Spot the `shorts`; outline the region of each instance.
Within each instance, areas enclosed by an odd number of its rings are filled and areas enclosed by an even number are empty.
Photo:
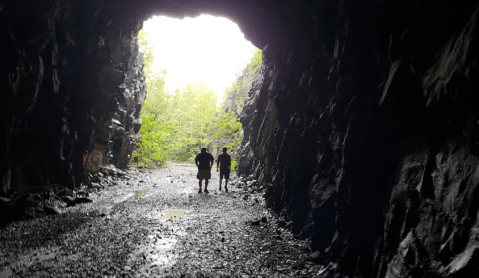
[[[206,179],[204,180],[209,180],[211,177],[211,171],[209,170],[199,170],[197,176],[198,179],[201,180]]]
[[[220,168],[220,179],[226,178],[224,179],[229,180],[230,176],[230,171],[229,169],[221,170]]]

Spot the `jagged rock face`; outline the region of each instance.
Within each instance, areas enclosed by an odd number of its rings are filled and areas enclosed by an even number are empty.
[[[119,167],[126,167],[133,145],[133,139],[139,127],[138,114],[145,95],[141,58],[138,54],[137,34],[143,22],[137,18],[128,18],[114,8],[113,1],[24,1],[0,1],[0,28],[2,61],[1,72],[2,103],[3,107],[1,146],[2,160],[0,171],[2,193],[12,193],[31,186],[58,184],[72,188],[85,181],[86,172],[98,170],[99,166],[112,163]]]
[[[292,223],[292,232],[312,238],[312,246],[324,261],[337,261],[343,273],[351,277],[464,277],[465,273],[478,276],[478,223],[479,195],[478,50],[478,2],[454,1],[392,1],[373,2],[320,0],[316,1],[221,1],[217,0],[159,1],[71,1],[65,0],[21,1],[0,1],[0,29],[2,57],[0,80],[3,106],[1,150],[3,159],[0,171],[3,192],[19,191],[23,187],[56,183],[70,187],[84,180],[87,172],[96,170],[100,162],[125,167],[139,123],[137,119],[144,94],[136,36],[142,20],[155,13],[179,16],[194,15],[204,12],[226,16],[236,21],[248,37],[264,51],[264,77],[249,94],[241,120],[245,128],[243,173],[253,173],[260,183],[268,185],[266,196],[269,205]]]
[[[263,75],[260,67],[256,67],[250,68],[251,67],[246,67],[241,75],[237,77],[236,82],[237,89],[233,90],[225,99],[222,109],[225,112],[231,111],[235,116],[239,117],[242,113],[245,102],[248,97],[251,90],[253,90],[258,81],[262,79]]]
[[[247,117],[243,114],[248,112],[248,108],[243,109],[246,100],[249,99],[254,103],[255,98],[249,95],[259,91],[258,83],[260,85],[264,74],[261,71],[261,67],[257,67],[247,67],[243,70],[242,74],[237,77],[234,83],[237,89],[232,90],[226,97],[222,107],[222,112],[230,112],[235,117],[244,119]],[[213,139],[211,144],[207,147],[209,151],[215,158],[222,153],[222,150],[225,145],[234,141],[238,142],[239,139],[244,139],[245,137],[244,131],[239,133],[240,134],[230,135],[224,138]],[[232,157],[232,159],[237,161],[240,157],[241,144],[237,145],[227,151]],[[243,158],[243,161],[247,162],[248,160]],[[246,126],[244,122],[242,124]]]
[[[243,138],[241,148],[237,157],[238,166],[236,171],[240,174],[249,176],[252,174],[254,159],[254,152],[255,148],[253,145],[257,136],[258,126],[252,125],[256,115],[257,115],[257,110],[260,91],[262,87],[264,79],[264,67],[261,67],[258,77],[253,80],[246,96],[243,108],[239,116],[243,127],[243,133],[242,131]]]
[[[258,96],[252,102],[257,112],[244,121],[250,134],[243,153],[248,165],[243,171],[253,173],[260,183],[269,184],[266,197],[269,205],[293,222],[293,233],[312,237],[312,247],[328,260],[338,261],[343,272],[351,277],[467,277],[479,276],[479,223],[477,217],[479,202],[479,153],[478,50],[478,3],[438,2],[401,2],[365,3],[357,1],[311,1],[305,6],[291,4],[285,8],[282,25],[287,29],[283,37],[265,47],[265,80]]]

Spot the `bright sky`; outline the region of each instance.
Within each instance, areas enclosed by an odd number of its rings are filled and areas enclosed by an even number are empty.
[[[231,85],[237,75],[250,61],[256,48],[250,42],[245,39],[243,34],[235,23],[225,18],[202,15],[195,18],[178,19],[161,16],[156,16],[145,22],[143,29],[151,34],[152,43],[155,49],[153,69],[167,69],[168,74],[166,82],[167,91],[174,92],[177,88],[181,90],[187,83],[197,80],[206,81],[215,91],[220,99],[225,88]]]

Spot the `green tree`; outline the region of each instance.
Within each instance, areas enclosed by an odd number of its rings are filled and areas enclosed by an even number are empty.
[[[165,145],[165,135],[170,132],[168,125],[163,119],[156,120],[151,116],[143,116],[142,119],[143,122],[139,132],[142,135],[137,147],[133,153],[133,158],[136,163],[141,166],[151,167],[161,165],[165,163],[167,157],[167,153],[164,147]]]
[[[217,98],[214,90],[208,87],[205,83],[199,82],[196,82],[186,85],[184,90],[177,90],[172,100],[168,116],[168,120],[173,123],[174,131],[168,136],[168,148],[171,159],[183,161],[192,161],[194,157],[200,148],[209,144],[211,140],[208,135],[217,110],[216,104]]]
[[[151,74],[152,72],[152,65],[154,61],[154,48],[150,40],[151,35],[149,32],[142,30],[141,29],[138,35],[138,39],[140,48],[140,51],[143,55],[143,66],[144,64],[143,72],[147,79]]]
[[[248,63],[248,68],[256,68],[261,66],[262,64],[262,51],[261,49],[257,49],[254,54],[249,64]]]
[[[141,113],[142,116],[152,116],[156,119],[164,119],[167,112],[169,97],[165,87],[165,80],[168,72],[164,69],[156,71],[152,68],[154,57],[154,49],[151,43],[150,38],[151,35],[142,29],[139,34],[140,51],[143,53],[143,59],[145,80],[148,95],[143,105]]]
[[[192,162],[202,146],[223,144],[226,148],[235,149],[240,144],[242,139],[240,135],[242,126],[238,117],[231,112],[218,112],[217,105],[217,97],[213,89],[203,82],[194,82],[186,85],[184,89],[170,94],[165,88],[166,70],[154,70],[152,66],[154,61],[154,49],[150,39],[150,34],[142,30],[139,35],[140,49],[143,54],[144,72],[148,95],[143,105],[140,116],[143,122],[140,132],[141,137],[133,154],[134,161],[143,166],[151,167],[164,164],[167,160],[188,161]],[[257,50],[248,66],[244,69],[243,73],[261,66],[262,60],[262,50]],[[236,80],[227,90],[225,96],[231,94],[246,85]],[[232,161],[233,166],[236,161]],[[244,102],[243,98],[240,102]]]
[[[149,167],[165,163],[167,158],[167,152],[165,148],[167,138],[167,134],[171,133],[172,128],[170,123],[166,121],[165,115],[167,114],[169,102],[169,96],[165,88],[165,84],[166,70],[155,71],[152,69],[154,49],[149,38],[150,34],[142,30],[139,34],[140,51],[143,53],[143,58],[145,81],[147,89],[147,97],[143,105],[140,116],[142,120],[142,125],[139,132],[141,136],[133,155],[134,160],[141,166],[145,166]]]
[[[215,122],[214,127],[214,132],[211,137],[212,139],[227,138],[232,138],[240,133],[242,129],[242,125],[240,122],[239,118],[235,117],[231,111],[222,113],[218,116]],[[235,142],[231,142],[231,143],[224,147],[231,148]]]

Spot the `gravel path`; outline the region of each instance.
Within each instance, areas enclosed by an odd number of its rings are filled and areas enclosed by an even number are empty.
[[[218,176],[215,171],[209,187],[210,194],[198,194],[195,165],[171,163],[170,167],[142,173],[135,169],[130,169],[125,176],[103,179],[103,189],[88,196],[93,202],[63,209],[63,214],[12,223],[0,229],[0,278],[5,277],[326,277],[326,269],[312,262],[307,243],[293,238],[288,231],[278,226],[278,221],[266,209],[260,193],[255,193],[239,179],[233,177],[229,194],[218,190]]]

